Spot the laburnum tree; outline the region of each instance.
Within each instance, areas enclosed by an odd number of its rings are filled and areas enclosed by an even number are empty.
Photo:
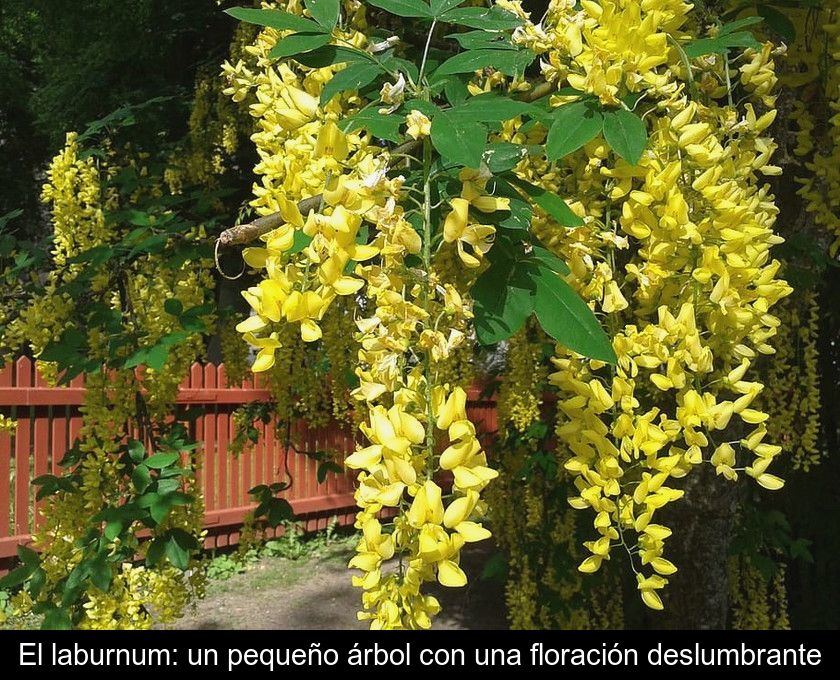
[[[54,223],[47,274],[25,277],[36,265],[10,246],[4,276],[12,291],[0,317],[6,354],[25,348],[38,358],[42,374],[60,382],[84,373],[88,384],[82,433],[62,463],[66,474],[36,479],[46,519],[4,585],[17,587],[16,608],[43,614],[46,627],[135,628],[173,620],[202,591],[200,445],[189,438],[188,413],[172,419],[177,387],[211,335],[218,334],[233,383],[249,369],[267,376],[273,399],[246,407],[237,416],[245,446],[253,420],[273,413],[288,445],[294,420],[315,426],[337,420],[356,432],[356,450],[331,452],[323,468],[356,470],[359,541],[350,565],[363,602],[359,616],[374,628],[429,628],[441,606],[425,584],[462,588],[469,579],[459,561],[464,545],[494,537],[506,557],[508,616],[513,627],[617,627],[634,618],[652,625],[786,627],[785,564],[809,551],[762,498],[785,485],[778,469],[807,469],[821,462],[818,284],[832,265],[838,236],[837,2],[687,3],[680,0],[554,0],[538,8],[513,0],[284,0],[226,11],[241,22],[219,76],[199,75],[187,137],[165,149],[131,144],[125,127],[154,102],[122,108],[67,141],[51,164],[42,194]],[[286,480],[252,490],[257,502],[251,528],[291,519]],[[499,432],[484,439],[467,415],[467,390],[477,382],[497,395]],[[226,224],[226,188],[255,151],[252,193],[234,226]],[[247,307],[220,308],[231,266],[239,261]]]

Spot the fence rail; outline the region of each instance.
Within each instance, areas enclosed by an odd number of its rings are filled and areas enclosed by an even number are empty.
[[[33,361],[23,356],[0,370],[0,412],[17,420],[15,433],[0,432],[0,568],[7,565],[19,545],[29,543],[33,528],[44,521],[41,511],[44,501],[37,501],[30,481],[40,475],[60,472],[58,464],[81,430],[82,419],[79,407],[84,401],[84,378],[78,377],[65,387],[50,387],[36,371]],[[254,507],[246,491],[254,486],[282,479],[286,453],[283,442],[275,436],[275,422],[257,423],[260,437],[256,444],[247,446],[237,458],[231,455],[230,446],[234,433],[232,413],[239,405],[270,397],[256,377],[249,377],[242,385],[229,385],[224,364],[194,364],[179,390],[178,406],[203,407],[203,413],[190,425],[194,438],[202,444],[203,466],[198,476],[205,501],[206,548],[236,544],[245,514]],[[354,513],[352,473],[330,474],[322,484],[317,481],[317,461],[295,450],[288,451],[288,464],[295,481],[286,497],[309,529],[322,528],[335,516],[342,522],[350,521]],[[337,425],[310,431],[298,422],[293,438],[305,452],[328,449],[350,452],[354,447],[353,433]],[[495,431],[495,407],[490,401],[480,401],[476,389],[470,393],[469,412],[477,427],[488,433]]]

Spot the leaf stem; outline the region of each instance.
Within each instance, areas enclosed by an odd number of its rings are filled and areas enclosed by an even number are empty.
[[[431,223],[431,178],[432,148],[429,138],[424,138],[423,143],[423,245],[422,256],[424,268],[424,274],[422,286],[422,301],[424,310],[428,311],[430,294],[432,228]],[[435,425],[433,415],[432,402],[431,357],[427,350],[424,354],[424,366],[426,413],[426,446],[428,473],[432,475],[434,471],[434,446],[435,442],[434,429]]]
[[[436,27],[437,20],[433,19],[426,41],[423,54],[419,71],[417,85],[422,87],[422,83],[424,74],[433,33]]]

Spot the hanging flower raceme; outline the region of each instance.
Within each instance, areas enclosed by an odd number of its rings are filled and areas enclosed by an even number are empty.
[[[675,482],[702,464],[712,464],[719,475],[734,481],[742,471],[770,490],[784,483],[768,469],[782,448],[766,441],[768,415],[754,404],[764,385],[747,376],[760,354],[774,353],[773,340],[780,322],[769,310],[792,289],[776,276],[780,265],[769,253],[781,240],[772,229],[777,210],[763,178],[780,172],[770,161],[775,145],[764,133],[775,117],[772,94],[775,79],[770,46],[746,51],[731,64],[715,57],[692,63],[693,78],[676,44],[688,37],[691,5],[680,2],[640,3],[607,0],[583,3],[578,11],[571,3],[553,2],[541,26],[526,24],[517,38],[541,52],[544,78],[565,91],[554,99],[561,108],[575,101],[568,88],[596,99],[605,119],[629,101],[646,122],[647,146],[633,165],[622,156],[607,126],[555,167],[532,170],[524,163],[516,169],[529,181],[577,200],[573,207],[585,224],[571,231],[547,222],[535,223],[542,240],[569,263],[573,282],[590,305],[607,315],[618,363],[612,371],[559,347],[550,381],[558,390],[560,458],[579,492],[569,503],[593,513],[596,538],[584,544],[590,555],[580,563],[580,571],[594,572],[619,549],[634,563],[641,597],[650,608],[663,608],[659,593],[677,567],[663,556],[671,529],[655,522],[659,509],[684,495]],[[728,85],[735,77],[747,100],[740,109],[727,103]],[[511,142],[526,143],[525,136],[514,127],[505,133]],[[698,98],[694,89],[698,80],[711,97]]]
[[[403,177],[391,169],[398,162],[368,134],[343,128],[339,122],[369,104],[351,90],[323,102],[322,93],[340,67],[309,67],[289,61],[277,63],[268,56],[282,34],[271,27],[261,32],[251,50],[255,63],[224,66],[231,96],[244,100],[251,89],[257,101],[250,109],[258,130],[253,136],[260,158],[252,205],[260,215],[279,214],[284,223],[262,236],[264,246],[245,249],[245,263],[262,273],[263,279],[244,293],[253,313],[236,327],[257,351],[253,371],[273,370],[283,348],[284,326],[298,325],[303,343],[323,342],[323,321],[338,299],[364,295],[366,313],[356,319],[358,352],[353,397],[368,414],[359,427],[365,443],[345,459],[348,468],[359,470],[356,499],[361,509],[356,522],[363,534],[351,566],[364,572],[353,581],[364,590],[362,617],[378,628],[427,628],[440,605],[420,590],[423,583],[434,579],[447,586],[463,586],[467,578],[458,565],[461,546],[490,536],[480,523],[485,507],[478,494],[494,476],[466,412],[466,391],[445,382],[445,365],[466,339],[471,309],[452,285],[441,283],[431,268],[428,246],[410,221]],[[493,226],[472,223],[466,209],[471,205],[486,212],[502,209],[504,201],[485,195],[486,178],[465,181],[465,197],[452,199],[452,215],[443,231],[444,242],[456,244],[465,265],[477,266],[492,244]],[[333,28],[332,40],[365,49],[361,15],[352,15],[344,29]],[[380,89],[383,116],[399,107],[405,99],[406,81],[403,75]],[[417,141],[429,136],[431,120],[415,110],[406,116],[407,136]],[[282,7],[297,16],[304,12],[295,2]],[[448,472],[455,478],[450,492],[440,476]],[[384,508],[395,515],[386,526],[379,516]],[[408,265],[409,259],[427,258],[426,267]],[[384,564],[392,559],[400,563],[396,573]]]

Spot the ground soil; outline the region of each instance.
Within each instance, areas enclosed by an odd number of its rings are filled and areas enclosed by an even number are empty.
[[[343,542],[300,560],[269,558],[262,559],[245,572],[224,581],[213,581],[209,584],[207,597],[172,627],[180,629],[363,629],[369,625],[356,619],[361,591],[351,585],[351,574],[346,565],[353,553],[351,543]],[[492,554],[487,548],[469,546],[462,554],[462,565],[471,580],[467,587],[455,589],[431,586],[427,589],[440,599],[443,609],[433,625],[438,629],[491,629],[506,628],[503,588],[497,580],[480,580],[481,569]]]

